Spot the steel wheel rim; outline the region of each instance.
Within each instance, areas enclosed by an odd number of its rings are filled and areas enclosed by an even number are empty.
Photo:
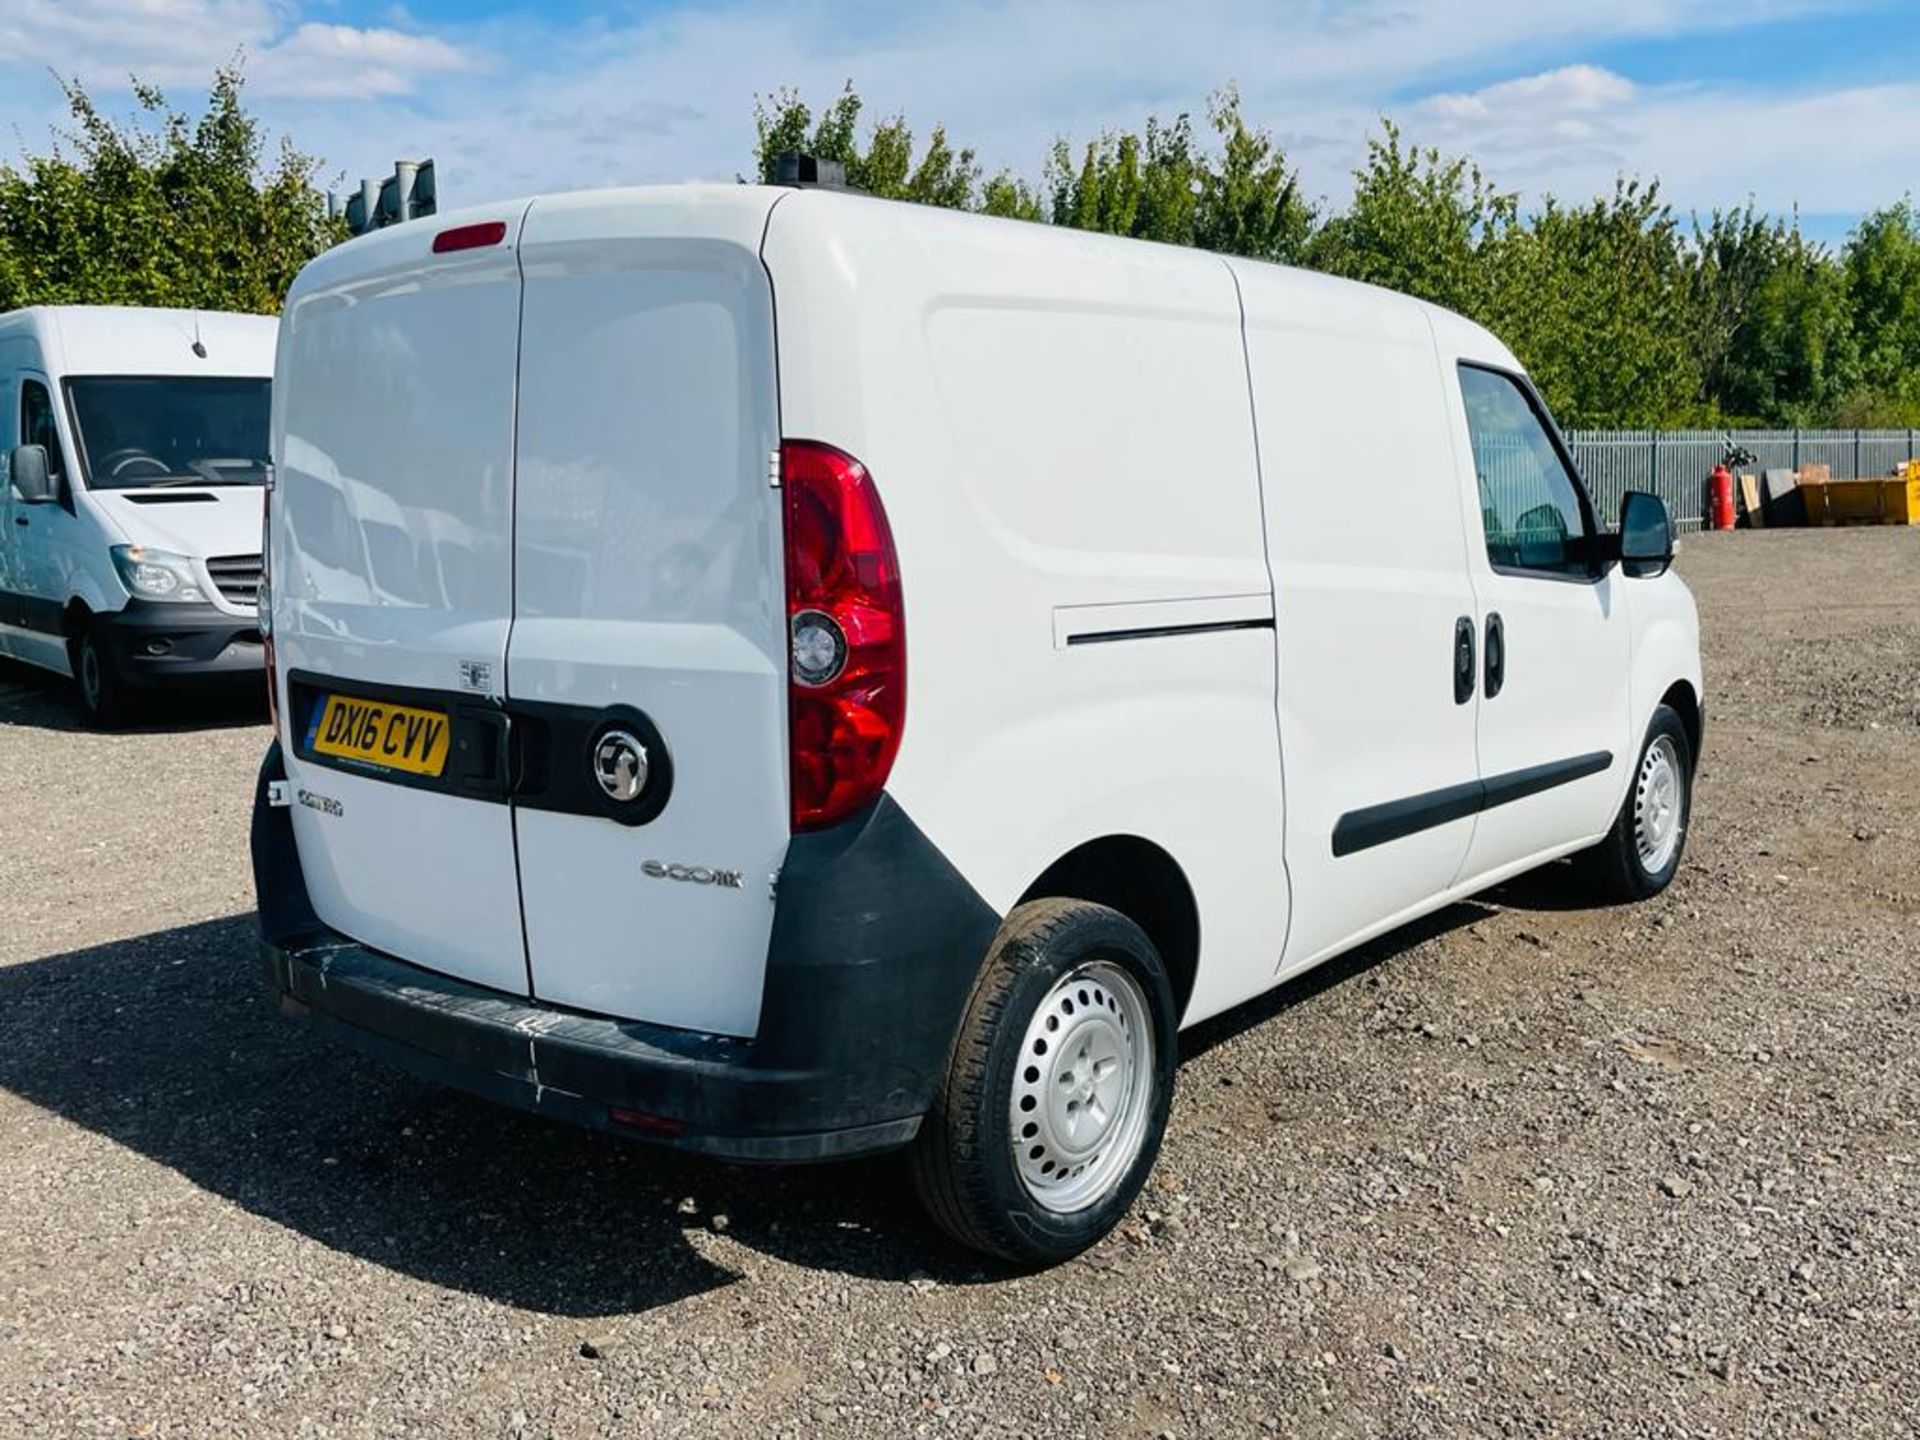
[[[1033,1012],[1023,1037],[1009,1101],[1009,1139],[1016,1170],[1027,1193],[1041,1208],[1060,1215],[1085,1210],[1108,1197],[1132,1168],[1146,1140],[1153,1097],[1155,1043],[1147,998],[1130,972],[1110,961],[1097,960],[1080,965],[1057,982]]]
[[[80,679],[83,695],[89,706],[96,708],[100,703],[101,685],[100,659],[94,646],[90,643],[83,643],[80,648]]]
[[[1636,850],[1642,866],[1649,874],[1658,874],[1669,866],[1678,848],[1684,824],[1684,782],[1677,748],[1670,736],[1661,735],[1652,742],[1643,758],[1636,781],[1634,820]]]

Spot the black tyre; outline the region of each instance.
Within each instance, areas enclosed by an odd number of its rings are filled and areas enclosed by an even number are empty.
[[[103,729],[116,728],[133,720],[137,708],[134,693],[120,672],[111,649],[97,624],[88,623],[70,640],[70,660],[79,705],[90,724]]]
[[[1636,763],[1632,785],[1612,828],[1601,843],[1577,857],[1577,863],[1597,899],[1614,902],[1640,901],[1658,894],[1668,886],[1680,866],[1690,822],[1695,759],[1687,729],[1677,713],[1663,704],[1656,710]]]
[[[1048,899],[1019,906],[1001,928],[968,1003],[944,1078],[909,1159],[917,1192],[935,1223],[963,1244],[1024,1266],[1041,1267],[1072,1258],[1109,1232],[1135,1199],[1157,1156],[1170,1105],[1177,1054],[1173,992],[1162,960],[1139,926],[1112,909],[1081,901]]]

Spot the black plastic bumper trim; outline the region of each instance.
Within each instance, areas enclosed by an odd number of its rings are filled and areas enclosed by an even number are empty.
[[[264,674],[264,653],[256,622],[227,613],[210,603],[159,602],[132,598],[120,611],[99,615],[95,619],[124,679],[146,685],[255,677]],[[153,653],[153,646],[164,646],[160,654]]]
[[[864,1125],[812,1132],[719,1132],[686,1122],[683,1114],[712,1109],[720,1091],[731,1092],[726,1108],[743,1122],[751,1115],[780,1116],[779,1091],[804,1082],[807,1076],[748,1069],[742,1043],[572,1012],[492,992],[398,961],[345,940],[319,940],[302,950],[263,944],[263,959],[283,1012],[339,1043],[428,1080],[528,1112],[727,1159],[763,1163],[811,1162],[896,1148],[913,1140],[922,1118],[918,1114]],[[659,1128],[636,1128],[614,1118],[618,1109],[658,1118]]]
[[[759,1034],[745,1040],[584,1013],[466,983],[362,946],[321,923],[306,891],[289,812],[266,803],[267,784],[285,776],[277,742],[267,754],[256,795],[252,843],[265,967],[285,1012],[352,1046],[438,1082],[522,1108],[641,1139],[744,1161],[803,1162],[891,1149],[912,1140],[944,1069],[962,1009],[1000,919],[888,796],[839,827],[794,838],[783,868],[765,976]],[[612,1120],[615,1107],[658,1118],[665,1125],[640,1132]]]

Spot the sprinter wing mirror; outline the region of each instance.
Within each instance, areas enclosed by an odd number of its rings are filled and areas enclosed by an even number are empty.
[[[1622,501],[1619,540],[1619,553],[1624,573],[1633,578],[1652,578],[1665,573],[1672,564],[1675,546],[1672,522],[1664,502],[1655,494],[1631,490]]]
[[[12,487],[23,502],[29,504],[46,504],[59,500],[58,485],[51,473],[46,447],[36,444],[17,445],[10,453],[9,470]]]

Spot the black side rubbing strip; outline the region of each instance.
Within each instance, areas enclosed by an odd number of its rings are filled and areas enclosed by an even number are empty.
[[[1485,786],[1478,780],[1346,813],[1335,824],[1332,840],[1333,854],[1338,857],[1393,841],[1479,812],[1484,806]]]
[[[1611,752],[1597,752],[1515,771],[1349,812],[1336,821],[1332,837],[1332,853],[1338,857],[1364,850],[1606,771],[1614,761]]]
[[[0,590],[0,623],[44,634],[57,635],[64,629],[65,612],[61,602],[19,592]]]
[[[1486,794],[1482,809],[1491,809],[1607,770],[1613,763],[1612,752],[1595,752],[1589,754],[1498,775],[1483,781]]]
[[[1246,630],[1275,629],[1275,620],[1269,617],[1081,632],[1069,634],[1065,642],[1069,646]]]

